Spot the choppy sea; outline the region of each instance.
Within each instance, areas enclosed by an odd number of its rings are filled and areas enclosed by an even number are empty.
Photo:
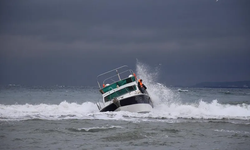
[[[67,150],[71,149],[88,150],[92,149],[99,150],[153,150],[190,150],[247,150],[250,146],[250,89],[188,88],[182,88],[168,87],[161,83],[156,82],[151,79],[152,75],[147,75],[142,76],[148,89],[148,91],[154,103],[154,108],[152,112],[143,114],[127,112],[110,112],[100,113],[95,103],[102,100],[102,98],[97,87],[76,87],[72,86],[34,87],[27,87],[14,85],[4,86],[0,87],[0,150],[38,150],[50,149]]]

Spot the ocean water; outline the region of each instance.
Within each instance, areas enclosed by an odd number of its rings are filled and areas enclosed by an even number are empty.
[[[118,150],[150,150],[154,149],[159,150],[174,150],[178,149],[183,150],[187,149],[219,150],[247,150],[250,146],[250,89],[227,89],[205,88],[177,88],[169,87],[154,80],[158,74],[152,74],[143,66],[139,66],[136,71],[139,77],[143,79],[153,100],[155,106],[152,112],[143,114],[127,112],[110,112],[100,113],[95,103],[102,100],[102,99],[97,87],[89,87],[85,86],[81,87],[56,86],[50,87],[28,87],[13,85],[5,86],[0,88],[0,150],[14,150],[55,149],[66,150],[71,149],[88,150],[92,149],[101,150],[107,150],[111,149]]]

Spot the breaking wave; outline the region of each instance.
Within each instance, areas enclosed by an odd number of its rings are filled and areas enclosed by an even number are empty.
[[[0,104],[0,121],[22,120],[39,119],[50,120],[73,119],[91,119],[114,120],[137,121],[145,121],[156,120],[163,121],[167,119],[177,119],[181,118],[186,119],[231,119],[250,120],[250,105],[244,104],[230,105],[232,104],[221,104],[216,100],[214,100],[210,103],[202,101],[195,103],[191,104],[169,103],[171,104],[165,103],[155,105],[154,109],[149,113],[142,114],[127,112],[110,112],[100,113],[95,104],[91,102],[87,102],[80,104],[75,103],[71,103],[64,101],[57,105],[46,104],[30,105],[32,104],[18,105],[19,104],[11,105],[4,105]]]
[[[205,102],[201,101],[196,104],[174,104],[176,103],[168,104],[156,105],[152,112],[144,114],[133,113],[129,112],[107,112],[103,113],[99,112],[95,104],[90,102],[86,102],[81,104],[71,103],[65,102],[67,101],[62,102],[58,105],[41,104],[37,105],[32,105],[28,104],[22,105],[0,105],[0,120],[3,121],[19,120],[40,119],[50,120],[73,119],[94,119],[113,120],[117,120],[134,121],[138,120],[145,121],[153,119],[161,120],[168,119],[176,119],[180,118],[189,119],[231,119],[250,120],[250,105],[244,104],[233,105],[227,104],[220,104],[215,100],[210,103]]]
[[[157,76],[157,70],[153,73],[149,73],[147,67],[142,64],[138,63],[136,72],[138,77],[143,79],[143,81],[146,85],[148,87],[148,91],[154,103],[154,108],[152,112],[144,114],[133,113],[129,112],[110,112],[100,113],[94,102],[85,102],[81,104],[77,103],[72,103],[64,101],[59,104],[39,104],[35,105],[29,104],[19,105],[21,104],[8,105],[0,104],[0,121],[28,120],[33,119],[55,120],[70,119],[92,119],[113,120],[136,121],[167,121],[173,119],[203,119],[207,120],[214,119],[225,119],[250,120],[250,105],[245,103],[235,105],[231,104],[220,104],[216,99],[211,102],[205,102],[201,100],[198,102],[186,104],[180,101],[179,95],[175,93],[164,85],[156,82]],[[91,130],[96,130],[94,129],[79,129],[84,131]]]

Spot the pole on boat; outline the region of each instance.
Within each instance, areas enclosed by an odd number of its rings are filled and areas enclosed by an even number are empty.
[[[121,80],[118,70],[116,70],[116,72],[120,81],[121,81]]]
[[[97,82],[100,89],[101,89],[101,87],[99,83],[100,82]]]

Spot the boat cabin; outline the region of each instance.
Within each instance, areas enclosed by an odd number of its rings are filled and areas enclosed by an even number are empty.
[[[103,76],[111,73],[114,73],[108,76],[103,78],[102,80],[98,82],[99,87],[100,87],[100,92],[102,93],[103,99],[103,100],[105,103],[110,101],[116,98],[126,94],[137,90],[137,80],[135,74],[132,70],[128,69],[127,71],[127,66],[123,66],[121,67],[102,74],[98,76],[98,79]],[[100,84],[101,86],[100,82],[103,86],[101,88]],[[123,69],[126,68],[125,70]]]
[[[100,90],[102,91],[101,94],[103,91],[104,96],[104,101],[106,102],[110,101],[115,98],[131,92],[137,90],[136,83],[132,84],[128,84],[133,82],[136,81],[134,76],[133,76],[131,77],[130,77],[126,79],[119,81],[107,86]],[[104,93],[107,93],[108,91],[108,95]],[[113,90],[116,89],[118,90]]]

